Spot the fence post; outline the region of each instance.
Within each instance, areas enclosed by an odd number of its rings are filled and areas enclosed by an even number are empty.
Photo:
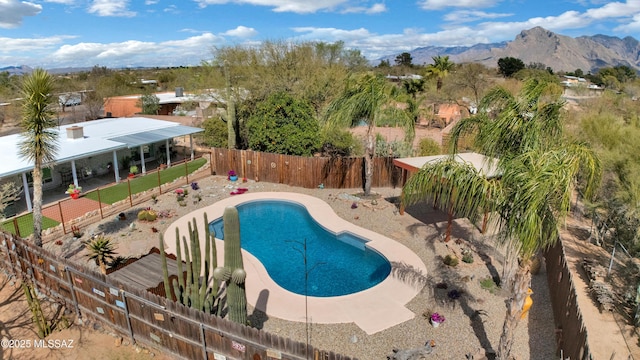
[[[132,199],[131,186],[130,182],[131,182],[129,178],[127,178],[128,190],[129,197],[130,203],[131,208],[133,206]]]
[[[202,347],[203,359],[207,359],[206,342],[204,327],[204,326],[201,322],[200,325],[200,329],[201,341]]]
[[[65,270],[68,282],[69,282],[70,289],[75,310],[76,313],[80,324],[82,324],[82,317],[80,312],[74,287],[73,282],[70,271],[68,270],[68,266],[65,266],[64,270]]]
[[[161,171],[159,167],[157,170],[158,183],[159,193],[160,194],[162,194],[161,185],[162,185],[161,180],[160,171]]]
[[[210,175],[214,175],[213,158],[213,152],[211,151],[209,152],[210,158]]]
[[[130,315],[129,314],[127,301],[126,294],[124,290],[121,290],[121,293],[125,312],[126,322],[127,320],[127,325],[132,343],[132,345],[135,344],[135,340],[133,331],[130,319]]]
[[[97,188],[96,190],[97,192],[99,207],[101,219],[104,219],[104,215],[103,214],[101,198],[100,193],[100,188]]]
[[[63,229],[63,233],[66,234],[67,232],[66,233],[65,221],[61,206],[61,201],[58,201],[58,205],[61,221]]]
[[[7,259],[6,259],[10,265],[11,272],[16,276],[17,276],[17,274],[14,267],[15,266],[14,262],[11,258],[11,254],[9,248],[6,234],[2,234],[2,242],[5,248],[6,253],[7,255]]]
[[[17,216],[15,217],[14,217],[12,222],[13,222],[15,232],[16,236],[21,237],[17,220]]]
[[[186,183],[188,186],[189,182],[189,178],[188,165],[189,164],[188,161],[185,160],[185,171]]]

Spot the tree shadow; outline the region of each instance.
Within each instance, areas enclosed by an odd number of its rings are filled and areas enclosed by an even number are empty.
[[[483,316],[487,316],[485,310],[475,308],[473,304],[478,304],[476,300],[467,289],[465,282],[454,269],[444,264],[440,261],[436,271],[438,279],[437,281],[434,276],[424,275],[420,270],[404,263],[393,262],[391,275],[403,282],[415,287],[429,289],[434,302],[439,306],[447,306],[454,309],[459,305],[464,313],[469,319],[474,333],[478,339],[484,351],[485,356],[489,359],[495,359],[495,352],[492,347],[485,328]],[[428,316],[425,311],[424,316]]]

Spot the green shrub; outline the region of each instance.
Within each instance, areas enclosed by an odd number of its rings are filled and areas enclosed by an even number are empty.
[[[320,148],[321,144],[319,123],[314,116],[314,109],[306,100],[295,97],[285,92],[278,92],[272,94],[265,100],[257,104],[255,112],[246,120],[246,126],[248,137],[248,146],[255,151],[260,151],[299,156],[311,156]]]
[[[376,134],[376,139],[375,152],[376,156],[385,157],[389,156],[397,158],[398,157],[408,157],[412,155],[412,144],[401,141],[396,140],[389,142],[380,134]]]
[[[493,294],[497,291],[498,287],[494,281],[491,277],[487,277],[480,280],[480,284],[481,288],[488,291]]]
[[[457,257],[456,256],[446,255],[443,261],[446,265],[453,267],[457,266],[459,261]]]
[[[352,133],[347,130],[334,127],[325,129],[322,134],[322,143],[321,150],[324,156],[342,156],[361,155],[363,152],[363,147],[360,141],[354,137]]]
[[[442,154],[442,150],[440,144],[434,140],[430,138],[422,138],[419,143],[417,152],[417,156],[426,156],[437,155]]]
[[[202,124],[204,131],[199,137],[200,142],[205,145],[211,147],[224,148],[228,148],[228,127],[226,123],[219,117],[213,117],[205,120]]]
[[[139,221],[143,221],[146,220],[147,214],[147,210],[142,210],[137,213],[137,218]]]

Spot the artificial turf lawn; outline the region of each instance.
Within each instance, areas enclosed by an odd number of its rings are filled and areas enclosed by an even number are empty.
[[[33,216],[31,212],[16,218],[18,226],[19,233],[21,238],[27,237],[33,233]],[[61,224],[55,220],[51,219],[47,217],[43,216],[42,219],[42,229],[44,230]],[[13,221],[8,221],[1,224],[2,228],[7,232],[17,235],[15,229]]]
[[[128,198],[129,194],[129,185],[131,188],[131,194],[134,194],[149,190],[158,186],[158,174],[156,172],[145,175],[105,188],[99,190],[100,203],[112,204]],[[166,169],[160,170],[160,183],[165,184],[171,182],[187,173],[191,174],[206,163],[206,159],[200,158],[188,163],[179,164]],[[98,201],[98,191],[92,191],[86,193],[85,197],[93,200]]]
[[[131,185],[131,193],[133,194],[145,191],[158,186],[158,174],[154,172],[131,180],[127,183],[126,181],[100,190],[100,202],[111,204],[129,197],[129,182]],[[201,167],[206,163],[206,159],[200,158],[188,163],[183,163],[160,171],[160,184],[166,184],[188,173],[192,173]],[[18,229],[21,237],[27,237],[33,233],[33,217],[31,212],[16,218]],[[42,225],[43,230],[59,225],[59,222],[43,216]],[[6,231],[13,234],[16,233],[13,221],[7,221],[0,225]],[[85,197],[98,201],[98,191],[92,191],[86,193]]]

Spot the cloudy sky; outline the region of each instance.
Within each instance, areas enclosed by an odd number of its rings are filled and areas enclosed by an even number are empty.
[[[640,0],[614,2],[603,0],[328,0],[46,0],[40,1],[0,0],[0,66],[26,65],[43,68],[98,66],[116,67],[131,66],[169,66],[194,65],[211,58],[213,47],[242,44],[252,45],[264,40],[344,42],[348,48],[357,48],[370,60],[428,45],[442,46],[467,45],[512,40],[520,31],[537,26],[568,36],[603,34],[621,37],[630,36],[640,39]]]

